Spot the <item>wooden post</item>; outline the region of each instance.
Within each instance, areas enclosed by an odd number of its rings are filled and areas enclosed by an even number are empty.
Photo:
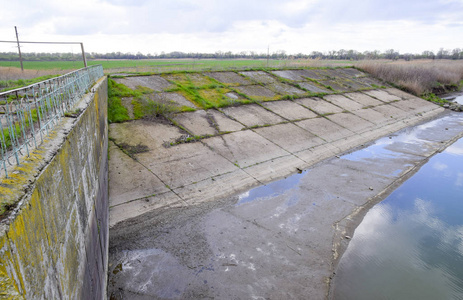
[[[15,30],[17,41],[17,45],[19,54],[21,69],[22,73],[24,71],[23,66],[22,56],[20,47],[18,35],[17,28],[15,25]]]

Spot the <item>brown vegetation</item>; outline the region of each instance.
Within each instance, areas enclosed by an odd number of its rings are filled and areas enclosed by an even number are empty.
[[[412,62],[400,61],[391,62],[367,61],[363,61],[356,64],[355,66],[369,73],[378,78],[393,84],[401,88],[418,96],[433,93],[441,93],[450,88],[456,88],[463,79],[463,61],[449,60],[441,60],[437,61],[431,60],[410,61]]]

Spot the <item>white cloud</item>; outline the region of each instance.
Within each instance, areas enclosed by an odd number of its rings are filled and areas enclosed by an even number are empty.
[[[432,167],[436,170],[441,171],[442,171],[448,168],[448,166],[447,165],[440,162],[437,162],[437,160],[433,165]]]
[[[172,1],[86,0],[75,2],[52,0],[26,1],[9,1],[0,11],[3,26],[0,30],[0,35],[9,40],[15,39],[13,26],[18,26],[21,38],[25,40],[68,40],[85,41],[87,51],[102,52],[114,51],[151,53],[165,51],[203,52],[228,51],[250,51],[265,52],[269,44],[272,51],[281,50],[291,53],[345,49],[353,49],[361,51],[378,49],[382,51],[393,48],[402,52],[421,52],[425,50],[435,51],[441,47],[454,48],[462,46],[456,37],[463,35],[463,24],[461,20],[463,5],[461,1],[374,1],[360,0],[356,1],[338,0],[333,1],[307,0],[282,1],[278,0],[259,0],[255,1],[179,0]]]

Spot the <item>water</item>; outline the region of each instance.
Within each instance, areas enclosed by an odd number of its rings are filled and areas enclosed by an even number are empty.
[[[463,94],[459,94],[461,95],[452,95],[451,98],[455,98],[452,101],[457,103],[463,105]],[[446,99],[449,97],[444,97],[444,99]]]
[[[244,193],[239,196],[239,199],[236,205],[240,205],[258,200],[267,199],[281,195],[294,188],[297,187],[300,181],[308,172],[308,170],[305,170],[281,180],[280,180],[255,188]],[[296,204],[297,200],[293,199],[289,204],[289,206]]]
[[[335,299],[463,299],[463,140],[462,138],[444,151],[435,156],[414,175],[382,202],[369,211],[357,229],[348,247],[339,264],[335,280],[333,294]]]
[[[453,100],[456,102],[463,105],[463,95],[460,95],[458,96]]]

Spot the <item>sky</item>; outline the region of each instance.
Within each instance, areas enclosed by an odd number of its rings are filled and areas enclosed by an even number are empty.
[[[86,52],[106,53],[111,52],[154,54],[173,51],[214,53],[218,51],[238,53],[244,51],[266,53],[269,46],[271,53],[282,50],[289,54],[303,53],[308,54],[314,51],[326,52],[331,50],[384,51],[391,49],[404,53],[421,53],[426,50],[437,52],[441,48],[448,49],[463,48],[463,0],[262,0],[83,0],[73,1],[65,0],[2,0],[0,15],[0,41],[16,40],[14,26],[18,27],[20,41],[33,41],[83,42]],[[79,46],[29,45],[23,44],[22,52],[79,52]],[[17,51],[14,44],[0,43],[0,52]]]

